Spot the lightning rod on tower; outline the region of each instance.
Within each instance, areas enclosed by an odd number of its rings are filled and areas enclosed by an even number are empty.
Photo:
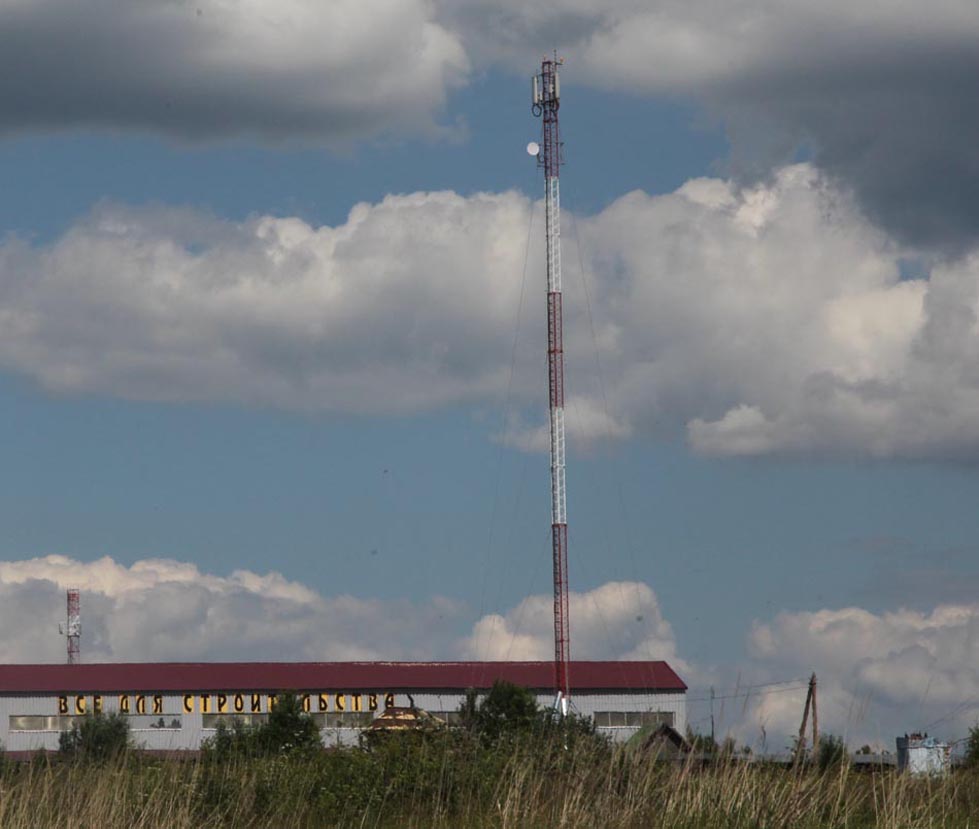
[[[548,356],[552,535],[554,607],[555,687],[555,709],[562,715],[567,714],[570,695],[569,663],[570,658],[569,603],[568,594],[565,458],[564,389],[560,224],[559,169],[562,162],[562,145],[559,135],[558,113],[560,102],[560,85],[558,67],[564,62],[555,57],[542,60],[541,72],[532,78],[532,113],[542,119],[542,142],[529,144],[528,150],[544,170],[547,293]]]

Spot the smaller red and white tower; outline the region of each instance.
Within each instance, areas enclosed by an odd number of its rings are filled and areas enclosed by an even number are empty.
[[[65,631],[67,639],[67,661],[69,665],[80,663],[80,642],[81,628],[80,605],[80,591],[76,588],[68,588],[67,593],[67,622]]]

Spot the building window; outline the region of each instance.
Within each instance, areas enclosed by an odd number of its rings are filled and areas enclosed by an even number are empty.
[[[663,724],[674,726],[674,712],[652,711],[599,711],[594,714],[595,725],[600,728],[619,728],[623,727],[638,728],[646,726],[654,727]]]
[[[334,728],[364,728],[370,725],[373,719],[373,713],[368,712],[316,712],[308,715],[319,729]],[[207,729],[217,729],[218,723],[223,722],[230,727],[236,719],[246,725],[251,726],[259,725],[267,721],[269,714],[203,714],[202,719],[202,728]]]
[[[434,711],[428,712],[450,726],[458,726],[462,724],[462,714],[457,710],[450,711]]]
[[[268,718],[268,714],[212,714],[202,714],[202,728],[207,729],[216,729],[219,723],[223,723],[230,728],[236,720],[247,726],[256,726],[265,722]]]
[[[319,726],[322,728],[365,728],[369,726],[373,720],[373,714],[370,712],[333,712],[331,713],[313,715],[316,717],[321,717],[325,718],[325,724]]]
[[[14,732],[30,732],[34,731],[51,732],[69,731],[74,723],[84,722],[85,716],[10,715],[9,720],[9,731]],[[182,719],[177,716],[168,715],[164,716],[138,715],[124,717],[131,729],[139,731],[150,730],[176,730],[182,728]]]
[[[81,721],[83,717],[66,716],[26,715],[10,715],[9,720],[9,728],[10,732],[39,731],[57,732],[70,730],[75,721]]]
[[[182,728],[182,718],[178,716],[168,715],[159,716],[145,715],[134,715],[126,718],[130,726],[131,730],[177,730]]]

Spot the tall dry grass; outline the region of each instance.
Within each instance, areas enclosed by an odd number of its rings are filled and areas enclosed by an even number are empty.
[[[711,767],[660,762],[645,755],[584,743],[569,750],[532,741],[514,742],[497,749],[452,739],[428,739],[371,752],[347,750],[300,758],[279,757],[225,762],[154,760],[134,754],[105,765],[41,761],[5,765],[0,772],[0,827],[107,827],[353,827],[662,827],[666,829],[776,827],[880,827],[884,829],[937,829],[941,827],[979,827],[979,775],[963,771],[943,780],[913,780],[892,770],[857,774],[844,765],[823,773],[732,762]]]

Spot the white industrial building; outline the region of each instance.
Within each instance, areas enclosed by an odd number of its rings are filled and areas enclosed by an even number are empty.
[[[362,730],[387,708],[415,706],[453,724],[467,688],[487,691],[498,678],[532,689],[543,707],[553,704],[554,665],[549,662],[372,662],[368,663],[192,663],[32,665],[0,665],[0,740],[7,753],[57,749],[59,735],[79,718],[96,713],[120,712],[128,717],[134,742],[146,749],[160,751],[195,751],[222,721],[261,722],[281,692],[296,692],[321,729],[325,745],[354,744]],[[570,664],[572,708],[580,714],[593,718],[599,730],[618,740],[625,740],[643,727],[667,723],[682,733],[686,727],[685,684],[666,662],[581,662]]]
[[[896,739],[897,757],[897,768],[914,776],[943,776],[951,771],[951,745],[924,734],[913,733]]]

